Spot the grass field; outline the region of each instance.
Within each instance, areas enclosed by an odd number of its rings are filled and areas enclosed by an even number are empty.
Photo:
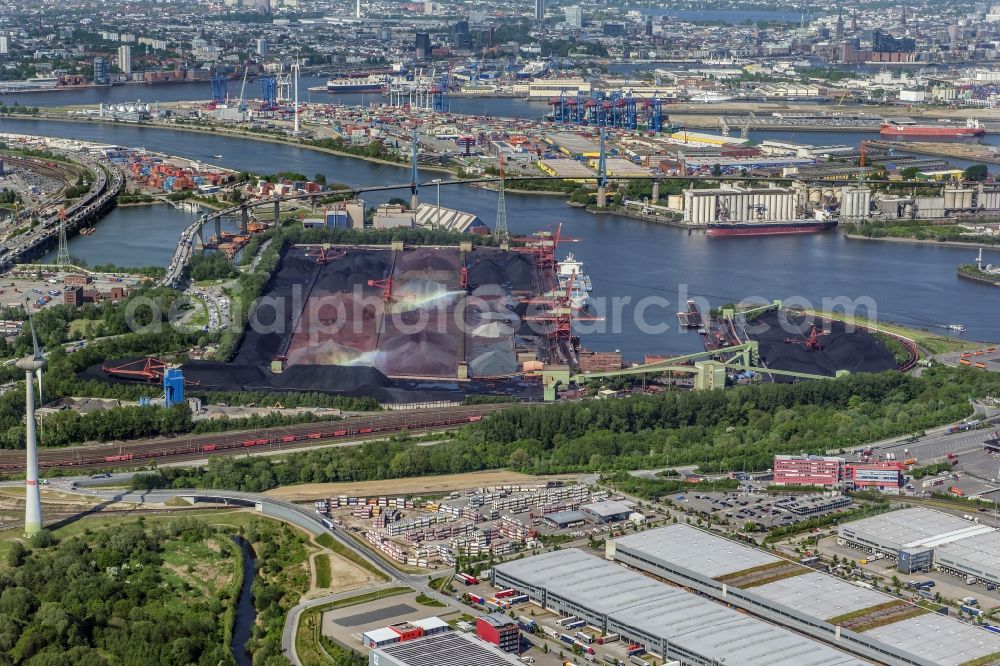
[[[416,602],[422,605],[430,607],[438,608],[442,608],[447,605],[433,598],[423,594],[419,594],[415,599]]]
[[[68,324],[70,337],[85,337],[87,326],[90,324],[95,335],[101,335],[102,320],[77,319],[70,322]]]
[[[352,550],[333,538],[332,535],[325,533],[315,538],[316,543],[330,550],[367,571],[379,580],[388,580],[386,574]]]
[[[932,354],[937,354],[981,348],[981,342],[958,339],[937,333],[930,329],[918,329],[881,321],[873,322],[864,317],[856,316],[852,318],[842,313],[806,310],[802,312],[840,321],[852,322],[874,328],[892,334],[898,335],[912,339],[920,346]]]
[[[323,553],[315,556],[316,580],[316,587],[324,589],[331,587],[331,575],[330,558],[328,554]]]

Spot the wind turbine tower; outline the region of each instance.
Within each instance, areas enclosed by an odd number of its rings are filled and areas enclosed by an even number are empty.
[[[359,19],[361,18],[361,0],[356,0],[356,18]]]
[[[298,54],[296,57],[296,61],[293,67],[294,87],[294,134],[297,135],[300,133],[299,110],[299,85],[300,63]]]
[[[24,528],[24,536],[32,536],[42,530],[42,514],[39,482],[37,440],[35,417],[34,381],[37,373],[40,382],[42,368],[45,362],[38,345],[32,322],[31,327],[34,351],[33,355],[17,360],[17,366],[25,371],[26,401],[26,498]],[[41,394],[41,382],[38,390]]]

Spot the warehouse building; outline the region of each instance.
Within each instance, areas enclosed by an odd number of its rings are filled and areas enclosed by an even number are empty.
[[[582,505],[579,510],[585,515],[588,521],[596,524],[600,524],[623,521],[628,519],[633,510],[632,504],[620,501],[603,501]]]
[[[444,207],[421,203],[415,211],[415,226],[432,229],[437,228],[452,232],[482,235],[489,235],[491,231],[487,224],[478,216],[474,214]]]
[[[857,548],[867,553],[878,553],[896,562],[899,570],[904,573],[927,571],[933,568],[977,582],[1000,586],[1000,532],[993,528],[920,506],[894,511],[838,526],[838,544]]]
[[[523,666],[523,662],[495,647],[459,632],[450,631],[384,647],[373,649],[369,652],[369,666],[505,666],[516,665]]]
[[[904,666],[957,666],[1000,652],[1000,636],[946,617],[932,623],[926,619],[928,612],[908,602],[874,590],[861,587],[748,546],[684,524],[678,524],[609,541],[605,547],[608,558],[702,593],[758,616],[838,646],[856,655],[882,663]],[[935,632],[922,631],[913,636],[887,627],[923,618],[925,625],[937,627]]]
[[[450,630],[450,625],[437,617],[431,617],[392,625],[367,631],[362,634],[362,641],[364,645],[371,648],[382,647],[444,632]]]
[[[498,565],[493,568],[493,583],[498,586],[517,589],[536,603],[557,613],[578,617],[598,631],[619,634],[624,640],[643,645],[651,654],[697,666],[727,664],[745,666],[858,666],[864,662],[832,647],[747,615],[682,589],[653,580],[635,571],[601,560],[578,549],[564,549]]]

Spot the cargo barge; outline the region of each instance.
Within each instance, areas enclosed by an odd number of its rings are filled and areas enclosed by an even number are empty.
[[[802,219],[798,220],[759,222],[714,222],[706,225],[706,234],[710,236],[749,236],[782,235],[808,233],[817,233],[831,230],[836,227],[838,221],[831,219]]]
[[[985,128],[977,120],[969,118],[964,126],[941,124],[919,124],[910,119],[890,119],[881,126],[880,132],[882,136],[907,137],[956,138],[979,137],[985,135]]]

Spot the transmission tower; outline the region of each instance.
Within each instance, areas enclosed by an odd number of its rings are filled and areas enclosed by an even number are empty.
[[[494,231],[494,236],[499,242],[504,243],[509,242],[509,233],[507,223],[505,201],[504,196],[505,182],[503,157],[501,154],[500,161],[500,177],[498,191],[498,201],[497,216]]]
[[[65,210],[61,208],[60,214],[58,246],[56,262],[57,266],[67,266],[71,265],[71,258],[69,253],[66,226],[66,217]]]

